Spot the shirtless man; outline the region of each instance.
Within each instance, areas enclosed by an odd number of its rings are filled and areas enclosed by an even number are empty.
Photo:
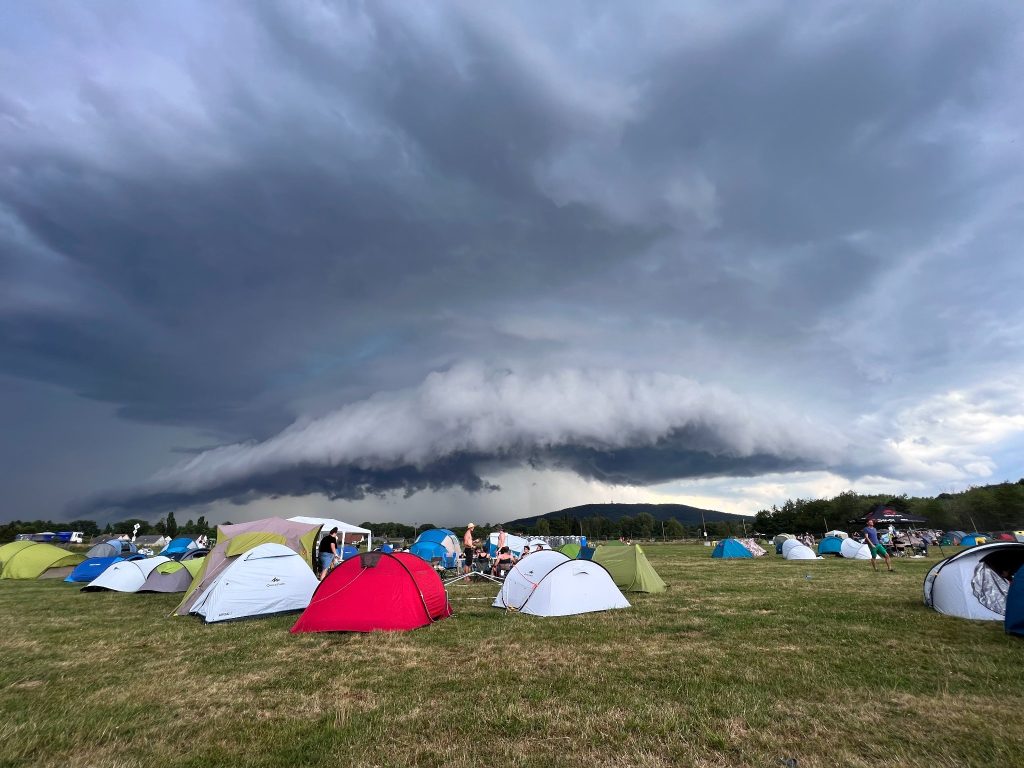
[[[464,552],[464,573],[467,574],[471,572],[473,561],[476,543],[473,538],[473,532],[476,526],[471,521],[468,525],[463,538]]]

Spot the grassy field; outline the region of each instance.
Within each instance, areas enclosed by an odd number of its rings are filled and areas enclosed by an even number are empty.
[[[208,626],[190,618],[168,618],[177,595],[86,593],[60,582],[0,582],[0,766],[279,766],[291,764],[385,766],[778,766],[792,756],[803,766],[1024,766],[1024,641],[1004,636],[1001,625],[946,618],[921,605],[921,582],[933,558],[897,562],[897,573],[874,572],[864,561],[785,562],[774,556],[748,561],[713,561],[703,546],[649,546],[646,552],[671,589],[660,596],[630,595],[631,610],[546,620],[492,610],[493,585],[452,586],[453,617],[428,628],[405,634],[291,636],[292,616]]]

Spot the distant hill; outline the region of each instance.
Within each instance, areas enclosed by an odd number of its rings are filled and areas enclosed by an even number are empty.
[[[587,504],[568,508],[536,516],[516,519],[505,523],[507,527],[531,527],[536,525],[538,520],[543,518],[549,521],[562,518],[581,519],[598,516],[614,521],[620,520],[624,517],[633,517],[642,512],[650,513],[657,521],[667,521],[674,518],[684,525],[700,525],[703,516],[704,522],[751,522],[752,518],[744,516],[712,510],[708,510],[682,504],[646,504],[642,503],[630,504],[610,503],[608,504]]]

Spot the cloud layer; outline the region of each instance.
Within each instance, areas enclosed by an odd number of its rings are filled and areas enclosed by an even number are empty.
[[[924,405],[1012,377],[1024,366],[1019,244],[1024,238],[1024,104],[1019,96],[1024,12],[1015,7],[832,2],[590,4],[483,9],[474,3],[181,3],[17,4],[7,10],[0,49],[0,375],[112,406],[115,418],[171,432],[192,431],[191,445],[224,444],[133,497],[137,509],[195,500],[319,492],[344,499],[391,489],[486,487],[489,464],[552,466],[616,484],[829,467],[847,477],[938,478],[940,461],[913,461]],[[1019,428],[980,444],[946,431],[947,476],[960,483],[995,475],[1017,455]],[[119,483],[130,463],[143,478],[155,460],[126,443],[123,458],[88,486],[67,484],[69,500]],[[429,398],[439,383],[479,397],[460,421],[436,418]],[[833,437],[823,441],[772,416],[795,404]],[[508,390],[515,381],[547,386],[548,409]],[[29,505],[34,493],[13,468],[3,479]],[[998,397],[987,402],[1008,425],[1020,404]],[[16,416],[35,400],[0,402],[0,415]],[[60,432],[25,432],[40,447],[62,440]],[[642,399],[663,380],[676,397]],[[528,421],[532,409],[552,415],[544,429]],[[753,423],[728,420],[733,405]]]

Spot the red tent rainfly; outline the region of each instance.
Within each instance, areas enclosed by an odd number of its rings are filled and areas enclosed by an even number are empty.
[[[447,617],[452,613],[443,583],[433,568],[421,558],[405,553],[386,553],[374,551],[349,559],[337,567],[320,583],[309,605],[292,628],[293,633],[338,631],[369,632],[377,630],[400,631],[415,629]]]

